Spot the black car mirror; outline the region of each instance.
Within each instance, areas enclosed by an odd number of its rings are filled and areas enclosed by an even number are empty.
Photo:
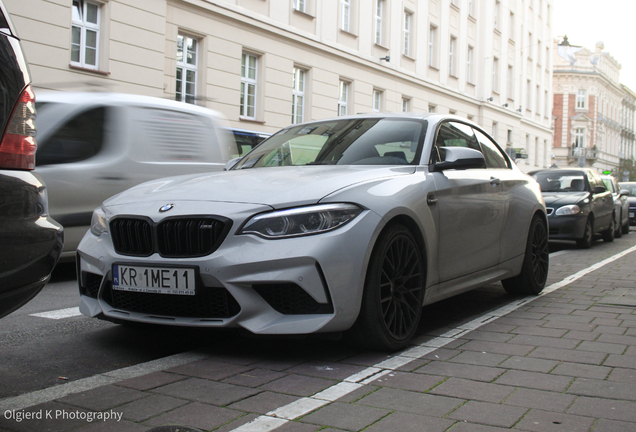
[[[598,186],[594,188],[593,192],[594,194],[598,194],[602,193],[607,192],[607,188],[606,188],[603,186]]]
[[[433,167],[437,171],[441,171],[451,169],[473,169],[486,168],[485,158],[480,151],[464,147],[440,147],[440,153],[445,153],[445,161],[437,162]]]
[[[620,190],[619,195],[622,196],[629,196],[630,194],[629,190],[628,190],[622,189],[624,190]]]

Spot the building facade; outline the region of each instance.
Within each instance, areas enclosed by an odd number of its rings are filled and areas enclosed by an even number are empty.
[[[594,166],[601,172],[610,170],[619,180],[623,180],[625,170],[623,166],[628,161],[632,161],[635,155],[634,140],[634,127],[635,93],[619,82],[621,65],[609,53],[605,52],[603,42],[598,42],[593,51],[581,46],[571,45],[566,37],[561,41],[555,40],[553,82],[555,127],[553,152],[558,166]]]
[[[206,106],[224,113],[232,127],[272,132],[293,123],[342,115],[375,111],[448,112],[477,122],[513,154],[524,155],[517,163],[525,170],[550,166],[552,140],[552,0],[4,0],[23,42],[36,90],[78,91],[99,90],[163,97]]]

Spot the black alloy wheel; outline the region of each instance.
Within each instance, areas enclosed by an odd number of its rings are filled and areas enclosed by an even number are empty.
[[[530,226],[522,269],[520,274],[516,276],[502,281],[502,285],[509,294],[536,295],[542,291],[546,284],[549,267],[549,256],[548,233],[546,223],[542,218],[535,216],[532,221]]]
[[[392,225],[382,233],[373,251],[367,272],[360,314],[352,330],[357,343],[368,348],[392,351],[398,350],[406,346],[417,330],[422,311],[422,306],[425,278],[425,267],[420,250],[411,232],[403,225]]]
[[[615,238],[616,225],[615,224],[615,216],[613,213],[612,215],[609,228],[602,232],[602,237],[604,242],[613,242]]]
[[[588,218],[585,226],[584,233],[582,238],[576,240],[578,246],[583,249],[589,249],[593,242],[593,227],[592,222],[590,218]]]
[[[615,238],[621,238],[623,233],[622,232],[622,209],[619,214],[619,216],[616,220],[618,221],[615,224]]]

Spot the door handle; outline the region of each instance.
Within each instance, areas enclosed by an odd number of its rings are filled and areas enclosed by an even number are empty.
[[[501,184],[501,180],[497,178],[493,177],[491,177],[490,182],[491,185],[496,186],[500,185]]]
[[[427,203],[429,206],[434,205],[436,204],[438,200],[437,199],[433,194],[429,194],[427,197]]]

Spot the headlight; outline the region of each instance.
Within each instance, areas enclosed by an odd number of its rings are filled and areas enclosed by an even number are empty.
[[[102,208],[98,208],[94,210],[92,216],[90,232],[98,237],[105,232],[108,232],[108,222],[105,213]]]
[[[555,214],[558,216],[575,215],[579,213],[581,211],[579,206],[577,205],[565,205],[567,206],[563,206],[556,210]]]
[[[352,204],[326,204],[285,210],[262,214],[252,217],[237,234],[254,234],[269,239],[276,239],[316,234],[334,230],[344,225],[352,220],[362,212],[361,208]]]

